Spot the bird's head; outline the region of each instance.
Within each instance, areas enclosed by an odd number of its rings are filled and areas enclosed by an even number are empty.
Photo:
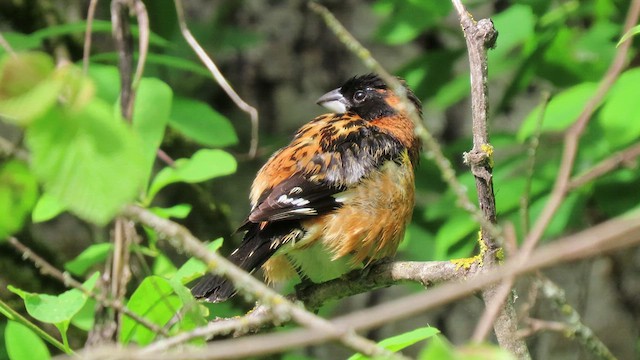
[[[358,115],[365,120],[372,120],[384,116],[393,115],[399,113],[400,100],[398,96],[390,90],[384,81],[378,76],[374,74],[365,75],[354,77],[345,82],[342,86],[327,93],[318,99],[317,103],[336,113],[341,113],[352,112]],[[416,107],[419,114],[423,111],[420,101],[402,79],[399,79],[407,90],[406,94],[408,98]]]

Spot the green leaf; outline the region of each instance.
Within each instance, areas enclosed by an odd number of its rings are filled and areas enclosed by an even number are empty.
[[[93,81],[96,87],[96,96],[106,101],[111,104],[114,104],[118,101],[120,92],[120,77],[118,68],[115,66],[96,64],[91,64],[88,70],[88,75]]]
[[[473,232],[479,230],[479,225],[465,212],[459,212],[450,217],[439,229],[435,239],[436,250],[433,255],[435,260],[446,260],[454,257],[467,256],[469,251],[464,251],[463,253],[454,255],[451,251],[451,249],[464,239],[469,237]],[[472,241],[468,241],[472,250],[475,245]]]
[[[149,276],[143,280],[139,287],[135,290],[127,304],[127,306],[131,311],[160,326],[166,325],[168,321],[172,319],[182,306],[180,298],[175,294],[172,286],[169,281],[158,276]],[[120,343],[127,344],[134,342],[140,345],[145,345],[151,342],[158,334],[137,323],[137,322],[128,316],[124,316],[120,333]]]
[[[71,320],[71,324],[80,329],[88,332],[93,328],[95,320],[96,308],[96,300],[89,298],[81,309],[73,316]]]
[[[206,264],[195,258],[191,258],[181,266],[172,278],[172,281],[177,281],[183,284],[186,284],[195,279],[205,274],[207,270]],[[206,245],[209,250],[213,252],[217,251],[221,247],[223,242],[223,238],[219,238]]]
[[[597,83],[585,82],[567,89],[556,95],[549,102],[545,112],[541,128],[542,132],[548,132],[563,131],[569,127],[577,118],[584,108],[585,105],[595,92]],[[517,136],[520,141],[523,141],[534,133],[542,106],[540,104],[530,113],[524,121],[519,131]]]
[[[514,4],[503,11],[491,17],[492,22],[493,21],[495,29],[499,32],[499,41],[497,47],[488,52],[489,64],[494,65],[494,62],[499,59],[503,60],[508,57],[514,58],[513,48],[522,44],[534,34],[535,24],[536,19],[532,11],[531,6],[522,4]]]
[[[83,108],[77,111],[66,109],[54,109],[45,116],[37,120],[27,129],[26,141],[32,152],[32,168],[48,192],[59,200],[62,205],[84,219],[101,225],[105,224],[114,217],[123,205],[135,199],[141,189],[144,174],[142,170],[143,162],[140,152],[141,145],[129,127],[118,117],[114,115],[113,108],[99,99],[94,99]]]
[[[428,345],[423,349],[418,358],[421,360],[461,360],[456,355],[455,350],[451,344],[444,337],[436,335],[430,340]]]
[[[162,254],[158,254],[155,258],[152,267],[152,274],[162,276],[166,278],[169,278],[175,275],[177,269],[170,259],[166,256]]]
[[[205,103],[194,100],[182,98],[176,98],[173,106],[171,115],[170,126],[189,138],[203,145],[214,147],[222,147],[237,144],[238,140],[234,129],[229,120]]]
[[[640,136],[640,108],[638,105],[638,94],[640,94],[640,69],[636,68],[625,72],[619,77],[607,95],[606,101],[603,106],[597,118],[604,131],[605,138],[610,142],[612,148],[619,148],[633,141],[637,141]]]
[[[83,307],[88,297],[77,289],[71,289],[59,295],[54,295],[31,293],[22,290],[9,285],[8,289],[20,297],[24,300],[26,309],[29,314],[36,319],[45,323],[58,324],[69,322],[74,315]],[[84,288],[91,291],[94,287],[99,276],[97,272],[82,284]]]
[[[20,230],[29,214],[34,206],[38,195],[38,186],[35,178],[24,163],[16,160],[13,160],[0,165],[0,214],[4,214],[0,218],[0,241],[4,240],[8,236]]]
[[[628,40],[632,37],[640,33],[640,25],[637,25],[633,27],[623,35],[617,44],[616,47],[618,47],[624,42]]]
[[[84,274],[92,267],[97,264],[102,262],[106,259],[113,248],[113,243],[98,243],[90,246],[73,259],[65,263],[64,266],[66,270],[75,275],[80,276]]]
[[[190,204],[179,204],[172,207],[167,208],[153,207],[148,210],[152,211],[155,214],[161,217],[166,218],[172,218],[183,219],[187,217],[191,211],[192,207]]]
[[[233,156],[224,151],[215,149],[204,149],[198,151],[189,159],[179,159],[175,162],[174,167],[165,167],[158,173],[152,182],[147,195],[148,204],[161,189],[170,184],[178,182],[196,183],[231,174],[236,171],[237,164]]]
[[[399,2],[391,0],[380,0],[374,5],[374,10],[381,14],[390,14],[377,30],[376,37],[381,40],[389,44],[402,44],[411,41],[427,29],[437,24],[440,20],[448,15],[451,10],[451,6],[450,2],[413,0]]]
[[[398,335],[385,339],[377,344],[391,351],[396,352],[418,342],[432,337],[441,332],[437,329],[429,326],[420,328]],[[369,357],[361,354],[357,354],[350,357],[349,360],[359,360],[370,359]]]
[[[57,216],[66,210],[64,205],[54,196],[46,192],[41,195],[36,204],[32,214],[32,221],[35,223],[47,221]]]
[[[16,321],[8,321],[4,334],[7,354],[11,360],[51,359],[51,356],[47,347],[43,340],[39,336],[26,326]]]
[[[142,169],[146,175],[144,183],[146,184],[151,173],[158,149],[163,139],[166,126],[169,120],[173,95],[171,88],[165,83],[160,80],[152,78],[143,78],[140,82],[136,95],[132,119],[133,131],[137,133],[142,140],[143,146],[143,154],[145,163]]]
[[[472,360],[515,360],[515,358],[512,354],[505,350],[498,347],[498,346],[490,344],[468,344],[456,349],[457,359]]]
[[[35,39],[30,36],[21,33],[11,32],[7,31],[6,33],[4,30],[2,34],[5,39],[10,45],[13,50],[18,53],[23,52],[29,50],[33,50],[40,47],[41,43],[39,39]],[[0,47],[0,55],[3,56],[6,52],[4,47]]]
[[[55,104],[63,86],[63,82],[51,76],[54,70],[54,65],[51,57],[43,53],[32,52],[19,54],[15,56],[6,55],[0,65],[0,116],[10,122],[23,126],[27,125],[34,119],[43,114]]]

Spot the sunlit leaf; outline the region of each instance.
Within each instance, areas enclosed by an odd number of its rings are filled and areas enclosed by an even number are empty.
[[[584,108],[585,105],[595,92],[597,85],[596,83],[585,82],[563,91],[553,97],[548,104],[544,116],[541,128],[542,132],[562,131],[569,127],[577,118]],[[522,141],[533,134],[537,124],[542,106],[537,106],[527,117],[524,121],[518,133],[518,139]]]
[[[93,266],[102,262],[106,259],[113,248],[113,243],[98,243],[90,246],[73,259],[64,264],[65,269],[75,275],[79,276],[84,274]]]
[[[420,328],[398,335],[385,339],[379,342],[378,345],[393,352],[396,352],[418,342],[432,337],[440,332],[438,329],[429,326]],[[357,354],[350,357],[349,360],[359,360],[370,359],[370,357],[361,354]]]
[[[83,307],[88,297],[77,289],[71,289],[59,295],[40,294],[27,292],[9,285],[9,290],[21,297],[24,301],[27,312],[33,317],[38,320],[46,323],[57,324],[70,321],[73,316]],[[96,272],[93,276],[83,283],[83,287],[88,290],[93,289],[100,274]]]
[[[149,321],[162,327],[177,314],[182,306],[180,298],[175,294],[169,281],[157,276],[150,276],[145,278],[131,296],[127,304],[127,308],[133,312],[143,317]],[[158,334],[133,320],[130,316],[124,316],[123,319],[120,334],[120,342],[124,344],[134,342],[140,345],[145,345],[151,342]]]
[[[65,211],[65,207],[57,198],[46,192],[41,195],[36,204],[32,214],[32,221],[35,223],[47,221],[54,218],[64,211]]]
[[[149,189],[147,197],[149,201],[156,195],[158,191],[170,184],[178,182],[195,183],[234,173],[237,166],[235,159],[231,155],[224,151],[220,150],[203,149],[198,151],[190,159],[179,159],[175,162],[174,167],[166,167],[161,170],[153,180]]]
[[[4,333],[7,354],[11,360],[24,360],[41,359],[45,360],[51,358],[48,348],[42,339],[30,329],[24,325],[18,322],[9,320],[7,323]]]
[[[143,78],[140,82],[136,95],[132,119],[132,124],[134,132],[142,139],[143,145],[143,154],[145,163],[142,169],[145,175],[145,184],[150,175],[158,149],[164,136],[165,128],[170,116],[173,93],[170,87],[162,81],[152,78]]]
[[[26,138],[27,143],[32,152],[32,168],[49,193],[57,198],[61,204],[82,218],[100,224],[104,224],[113,218],[123,205],[133,200],[142,187],[143,174],[139,140],[122,120],[114,114],[112,107],[97,99],[93,99],[89,104],[79,111],[52,109],[48,115],[37,120],[27,129]]]
[[[182,98],[176,98],[172,110],[170,124],[171,127],[177,130],[187,137],[203,145],[214,147],[222,147],[236,144],[238,141],[235,131],[229,120],[206,104],[202,102],[194,100]]]
[[[157,215],[167,219],[170,218],[182,219],[187,217],[191,211],[192,207],[190,204],[179,204],[172,207],[167,208],[153,207],[148,209]]]
[[[623,35],[617,44],[616,47],[618,47],[624,42],[628,40],[632,37],[640,33],[640,25],[637,25],[633,27]]]
[[[640,136],[640,106],[638,106],[638,94],[640,94],[640,69],[636,68],[625,72],[619,77],[607,95],[606,101],[603,106],[597,118],[599,123],[604,131],[604,135],[611,145],[612,148],[619,148],[633,141],[637,141]]]
[[[175,280],[183,284],[186,284],[200,276],[204,275],[207,269],[206,265],[202,262],[195,258],[191,258],[180,267],[171,280]],[[223,240],[222,238],[219,238],[206,245],[210,251],[216,251],[222,246]]]

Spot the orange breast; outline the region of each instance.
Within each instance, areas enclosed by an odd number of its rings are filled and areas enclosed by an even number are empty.
[[[294,268],[299,268],[314,282],[329,280],[371,261],[394,255],[411,218],[414,204],[414,173],[408,154],[405,152],[402,163],[388,162],[356,186],[335,196],[343,201],[344,205],[336,211],[302,222],[307,234],[300,240],[282,248],[263,267],[267,279],[272,282],[285,280],[295,275]],[[313,261],[309,261],[308,255],[300,253],[305,252],[313,252]]]

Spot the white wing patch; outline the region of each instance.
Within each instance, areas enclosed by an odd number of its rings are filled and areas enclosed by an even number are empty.
[[[286,195],[281,195],[277,200],[278,203],[280,203],[288,205],[299,206],[303,206],[309,204],[309,201],[303,198],[293,198]]]

